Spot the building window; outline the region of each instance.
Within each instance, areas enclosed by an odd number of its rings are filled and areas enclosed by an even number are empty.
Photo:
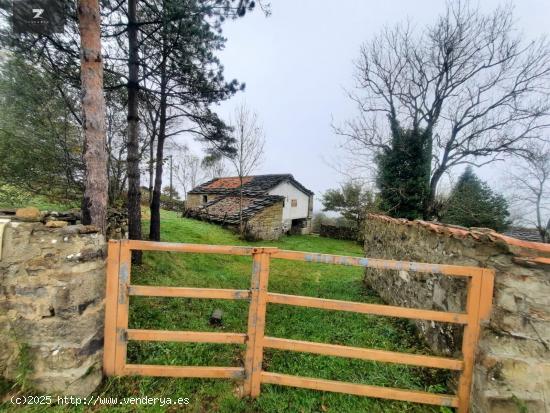
[[[202,197],[202,201],[203,203],[207,203],[208,202],[208,198],[207,195],[203,195]]]
[[[292,199],[291,202],[291,207],[297,207],[297,199]]]

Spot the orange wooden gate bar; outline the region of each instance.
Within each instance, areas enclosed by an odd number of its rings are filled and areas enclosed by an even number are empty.
[[[484,268],[397,261],[280,250],[276,248],[208,245],[126,240],[109,241],[107,265],[104,367],[105,375],[132,375],[239,379],[243,381],[243,394],[256,398],[260,393],[260,384],[266,383],[388,399],[455,407],[462,413],[468,412],[475,354],[480,328],[480,321],[489,317],[494,279],[494,270]],[[468,278],[466,313],[456,313],[272,293],[268,291],[269,269],[270,262],[273,258],[299,261],[440,274]],[[447,358],[312,342],[264,336],[267,303],[307,307],[413,319],[430,320],[463,325],[462,359]],[[263,348],[302,352],[383,362],[460,371],[457,395],[447,395],[287,375],[262,370]],[[251,286],[249,290],[150,286],[131,285],[131,250],[166,251],[253,256]],[[247,333],[146,330],[128,328],[129,298],[131,296],[142,296],[245,300],[250,301]],[[246,344],[244,367],[221,367],[173,366],[126,364],[126,349],[128,340]]]

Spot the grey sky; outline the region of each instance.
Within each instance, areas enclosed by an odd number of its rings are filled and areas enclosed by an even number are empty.
[[[388,0],[384,1],[356,0],[337,1],[289,0],[271,0],[272,15],[266,19],[259,10],[242,19],[224,25],[224,34],[228,38],[226,50],[220,55],[227,78],[236,78],[246,83],[246,90],[221,106],[218,111],[224,118],[231,114],[235,106],[243,101],[258,114],[263,122],[267,139],[266,160],[257,173],[291,173],[318,196],[327,189],[336,186],[343,179],[322,160],[337,155],[338,138],[331,129],[331,117],[338,122],[355,115],[355,108],[345,95],[344,89],[353,87],[353,61],[358,55],[360,44],[369,39],[387,24],[391,25],[408,19],[419,27],[431,22],[444,10],[444,0]],[[529,39],[545,32],[550,16],[550,0],[519,0],[514,3],[517,26]],[[502,164],[497,164],[478,172],[487,180],[498,187]],[[494,0],[482,0],[482,10],[489,10],[504,2]]]

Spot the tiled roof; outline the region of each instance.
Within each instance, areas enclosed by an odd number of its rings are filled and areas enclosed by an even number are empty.
[[[544,261],[550,256],[550,244],[538,242],[525,241],[508,236],[487,228],[468,228],[434,222],[419,220],[412,221],[405,219],[399,219],[377,214],[368,214],[368,219],[403,225],[421,227],[440,234],[455,238],[470,238],[479,241],[502,243],[512,248],[515,254],[531,257],[535,257]]]
[[[247,196],[255,196],[264,194],[271,189],[283,182],[289,182],[307,195],[313,195],[314,193],[295,180],[291,174],[272,174],[268,175],[262,175],[248,176],[243,178],[243,194]],[[218,194],[233,195],[239,192],[240,184],[239,177],[224,177],[213,179],[198,186],[189,191],[190,194]]]
[[[239,223],[239,209],[240,201],[239,196],[234,196],[230,195],[218,198],[204,205],[200,208],[188,211],[188,215],[211,221],[229,224],[235,224]],[[283,201],[285,197],[273,195],[267,195],[250,198],[251,197],[243,197],[243,212],[242,210],[243,219],[246,220],[252,217],[267,207]]]

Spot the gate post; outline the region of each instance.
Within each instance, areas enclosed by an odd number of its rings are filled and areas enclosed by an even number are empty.
[[[112,376],[115,372],[115,358],[116,336],[117,299],[118,295],[118,280],[120,252],[120,241],[114,240],[109,240],[108,247],[105,298],[105,314],[104,337],[103,371],[106,376]]]
[[[124,369],[126,364],[127,346],[128,312],[129,314],[129,291],[131,267],[131,251],[128,245],[128,240],[122,240],[120,246],[120,255],[118,275],[117,313],[116,314],[115,361],[115,374],[120,376],[124,375]]]
[[[480,307],[482,295],[482,285],[483,271],[481,269],[470,277],[468,281],[466,311],[468,321],[464,328],[462,346],[462,351],[464,366],[459,380],[458,391],[459,405],[457,411],[459,413],[467,413],[469,409],[470,395],[473,379],[473,373],[478,340],[480,331]]]
[[[243,394],[254,398],[258,396],[260,392],[260,388],[263,354],[263,340],[264,336],[269,272],[270,256],[270,251],[276,251],[276,248],[260,248],[254,249],[253,256],[253,266],[251,282],[251,298],[249,310],[247,347],[245,357],[245,378]]]

